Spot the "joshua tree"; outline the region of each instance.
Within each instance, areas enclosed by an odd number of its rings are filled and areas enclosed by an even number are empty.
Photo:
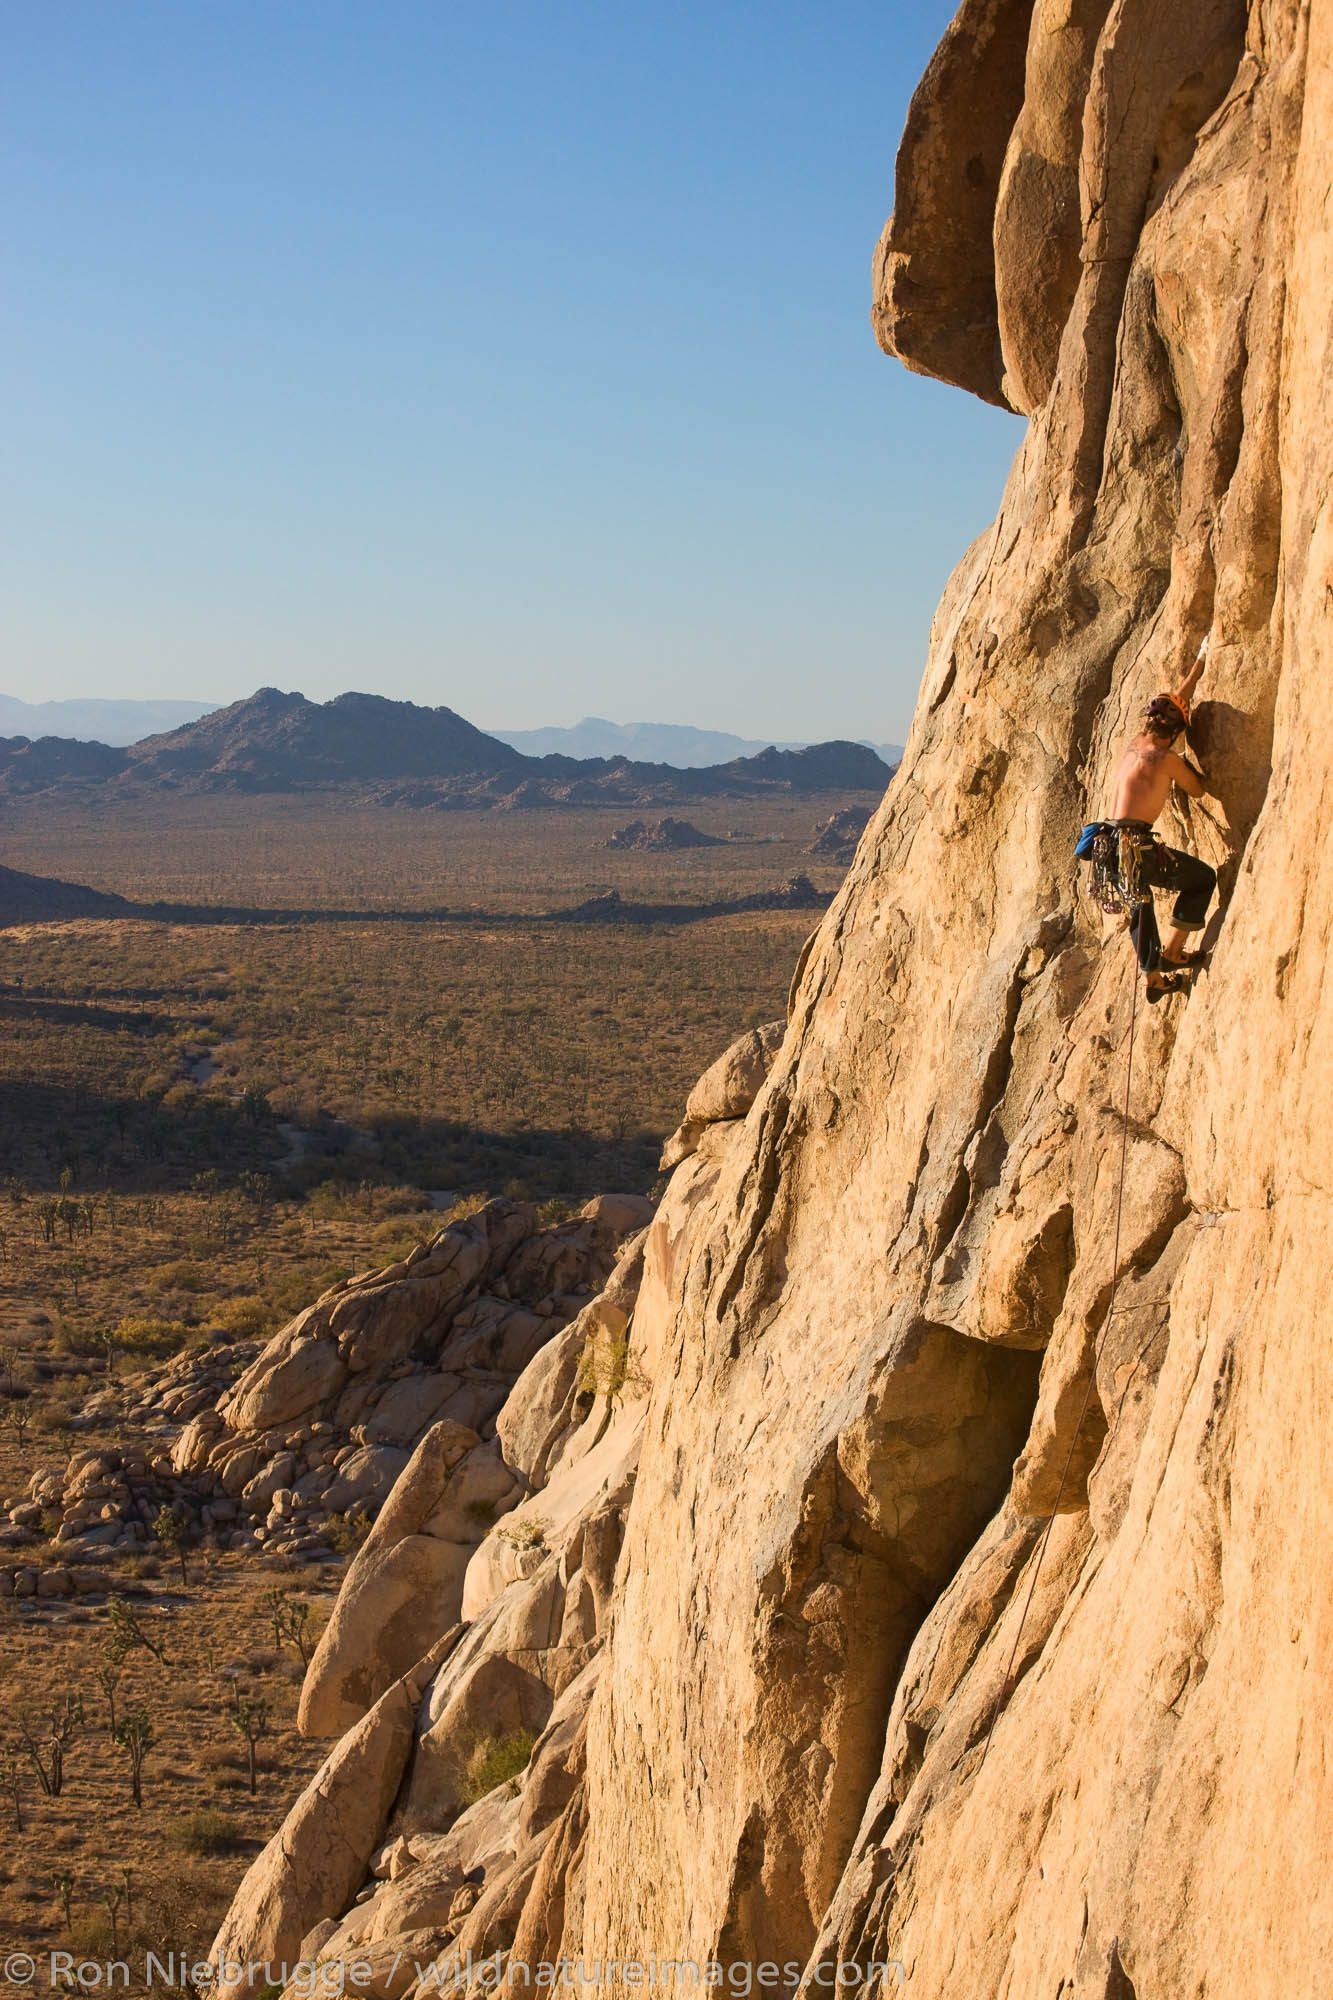
[[[237,1697],[231,1712],[232,1725],[245,1737],[248,1753],[249,1789],[253,1796],[257,1786],[257,1753],[259,1741],[268,1733],[269,1721],[268,1702],[263,1696]]]
[[[252,1202],[257,1219],[263,1220],[271,1204],[272,1194],[272,1177],[266,1174],[254,1171],[245,1171],[239,1177],[238,1184],[241,1190]]]
[[[145,1710],[139,1708],[126,1716],[116,1730],[113,1739],[129,1758],[133,1802],[137,1808],[142,1808],[142,1769],[145,1756],[156,1740],[149,1716]]]
[[[84,1721],[82,1697],[67,1693],[62,1704],[51,1710],[49,1729],[43,1744],[39,1733],[35,1734],[26,1716],[19,1715],[19,1727],[28,1756],[37,1771],[42,1791],[49,1797],[58,1797],[63,1789],[65,1753],[67,1746]]]
[[[290,1640],[304,1665],[308,1664],[312,1648],[308,1632],[310,1606],[305,1600],[276,1587],[267,1595],[276,1648],[280,1651],[285,1641]]]
[[[62,1906],[66,1933],[72,1928],[72,1897],[76,1879],[67,1867],[54,1873],[51,1881]]]
[[[0,1755],[0,1784],[10,1797],[14,1815],[16,1833],[22,1834],[25,1830],[22,1808],[22,1770],[18,1746],[12,1741],[6,1744]]]
[[[108,1733],[114,1738],[117,1724],[116,1715],[116,1690],[123,1671],[124,1656],[114,1652],[109,1642],[105,1650],[106,1656],[95,1672],[98,1683],[108,1703]]]
[[[31,1415],[22,1401],[14,1401],[5,1414],[3,1428],[11,1434],[20,1449],[24,1446]]]
[[[154,1521],[153,1531],[159,1542],[173,1551],[179,1561],[183,1585],[188,1584],[185,1536],[183,1525],[170,1506],[164,1503]]]
[[[139,1648],[147,1649],[163,1665],[167,1664],[165,1648],[162,1642],[153,1640],[142,1628],[126,1599],[113,1595],[108,1602],[109,1631],[105,1649],[108,1660],[119,1665],[129,1653]]]
[[[107,1909],[112,1929],[112,1959],[119,1958],[119,1934],[118,1915],[120,1904],[124,1895],[124,1882],[103,1890],[101,1900]],[[136,1805],[139,1802],[136,1788]]]

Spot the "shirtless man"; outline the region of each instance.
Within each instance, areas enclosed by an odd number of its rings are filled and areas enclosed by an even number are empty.
[[[1190,698],[1206,664],[1206,639],[1189,673],[1173,693],[1155,696],[1143,712],[1143,727],[1124,750],[1112,778],[1108,817],[1112,826],[1140,837],[1141,879],[1150,886],[1177,890],[1171,926],[1164,941],[1160,939],[1152,900],[1134,910],[1131,931],[1140,964],[1146,975],[1149,1001],[1189,985],[1188,967],[1199,964],[1202,955],[1184,951],[1188,934],[1203,928],[1217,880],[1215,871],[1196,856],[1168,847],[1152,835],[1153,825],[1168,800],[1173,782],[1194,799],[1206,795],[1202,774],[1172,747],[1188,723]]]

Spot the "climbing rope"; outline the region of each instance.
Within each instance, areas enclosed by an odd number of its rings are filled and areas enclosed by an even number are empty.
[[[1126,1170],[1139,971],[1136,966],[1132,983],[1121,1144],[1109,1299],[1104,1324],[1095,1346],[1083,1397],[1050,1514],[1046,1517],[1037,1546],[1036,1559],[998,1696],[993,1709],[976,1775],[982,1771],[999,1714],[1009,1693],[1018,1650],[1035,1593],[1053,1524],[1058,1514],[1097,1377],[1098,1368],[1115,1313],[1120,1270],[1121,1227]]]

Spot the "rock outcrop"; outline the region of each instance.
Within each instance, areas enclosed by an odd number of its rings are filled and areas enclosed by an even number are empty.
[[[1172,2000],[1231,1988],[1316,1996],[1333,1942],[1327,1728],[1330,1385],[1323,1314],[1333,1270],[1324,1110],[1333,1080],[1327,949],[1333,926],[1333,857],[1323,831],[1333,774],[1321,703],[1333,669],[1332,435],[1333,7],[1328,0],[1050,6],[965,0],[911,111],[880,273],[879,333],[913,365],[1031,412],[996,523],[965,555],[943,596],[904,764],[799,967],[783,1039],[682,1151],[655,1219],[599,1301],[530,1362],[495,1421],[500,1461],[531,1488],[469,1560],[453,1647],[433,1675],[361,1889],[304,1924],[322,1957],[390,1965],[422,1937],[452,1954],[774,1963],[779,1988],[884,1987],[954,1997]],[[1213,645],[1192,734],[1215,796],[1171,830],[1222,868],[1212,962],[1191,996],[1144,1007],[1126,938],[1079,897],[1070,852],[1136,711],[1208,635]]]
[[[854,857],[860,838],[873,815],[868,808],[852,806],[840,810],[821,822],[816,829],[816,836],[809,849],[810,854],[833,861],[843,866],[849,866]]]
[[[614,831],[603,844],[609,849],[656,852],[725,845],[724,837],[706,833],[688,821],[666,816],[652,823],[637,819]]]
[[[734,1122],[745,1115],[761,1089],[784,1037],[785,1022],[774,1022],[748,1032],[737,1039],[700,1078],[688,1097],[683,1121],[665,1145],[660,1164],[665,1172],[697,1150],[709,1126]]]
[[[454,1460],[469,1457],[458,1487],[455,1562],[460,1583],[467,1556],[505,1507],[521,1497],[522,1485],[498,1464],[494,1421],[526,1364],[602,1290],[624,1243],[650,1220],[654,1205],[639,1195],[599,1195],[570,1221],[543,1227],[532,1205],[499,1200],[441,1230],[399,1264],[340,1282],[265,1343],[219,1341],[108,1383],[89,1397],[73,1423],[84,1433],[135,1431],[145,1441],[124,1447],[92,1444],[38,1467],[24,1495],[0,1500],[0,1549],[55,1543],[63,1562],[77,1564],[151,1549],[161,1508],[171,1509],[186,1544],[254,1553],[281,1563],[328,1558],[371,1524],[426,1434],[450,1435]],[[439,1633],[405,1658],[388,1646],[396,1665],[375,1691],[407,1670]],[[21,1574],[0,1572],[0,1592],[27,1589]]]

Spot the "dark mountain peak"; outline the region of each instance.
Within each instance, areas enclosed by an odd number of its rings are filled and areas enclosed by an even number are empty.
[[[131,768],[134,777],[174,783],[190,779],[213,786],[268,791],[417,777],[494,776],[520,771],[526,762],[518,752],[481,732],[448,707],[431,708],[352,690],[322,704],[300,694],[265,688],[244,700],[133,748]]]
[[[874,750],[861,743],[837,739],[795,750],[768,748],[755,755],[718,768],[788,784],[795,790],[837,789],[882,791],[887,785],[895,768],[886,765]]]

